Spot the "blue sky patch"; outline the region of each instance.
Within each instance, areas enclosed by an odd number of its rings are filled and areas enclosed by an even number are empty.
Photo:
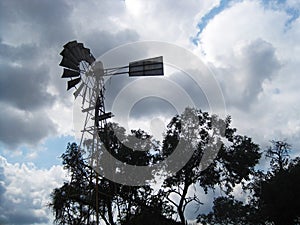
[[[191,41],[196,45],[198,45],[199,38],[198,38],[202,32],[209,22],[211,20],[217,15],[229,6],[229,3],[233,1],[231,0],[221,0],[219,5],[213,8],[206,14],[202,17],[200,22],[198,24],[199,31],[196,36],[196,37],[191,38]]]

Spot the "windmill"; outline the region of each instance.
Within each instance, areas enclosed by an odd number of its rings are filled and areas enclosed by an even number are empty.
[[[100,144],[101,136],[104,132],[107,124],[107,120],[113,116],[112,112],[106,112],[105,108],[104,99],[105,84],[104,77],[126,74],[130,77],[147,76],[160,76],[164,74],[163,67],[163,56],[130,62],[128,65],[114,68],[108,68],[104,69],[102,61],[97,61],[95,57],[91,54],[90,49],[86,48],[83,44],[74,40],[69,42],[63,46],[63,51],[59,54],[63,57],[59,65],[63,67],[63,71],[62,78],[70,79],[67,82],[67,90],[74,88],[75,92],[73,94],[76,99],[79,95],[82,99],[81,106],[81,112],[86,114],[79,146],[81,148],[84,143],[86,133],[91,136],[92,142],[92,146],[88,154],[92,156],[96,154],[96,157],[91,157],[91,159],[96,159],[95,161],[90,163],[98,168],[99,144]],[[99,220],[98,211],[96,211],[97,224],[99,224]],[[96,210],[98,210],[98,199],[96,194]],[[98,184],[98,176],[96,176],[96,184]],[[98,193],[98,185],[96,185],[96,193]]]

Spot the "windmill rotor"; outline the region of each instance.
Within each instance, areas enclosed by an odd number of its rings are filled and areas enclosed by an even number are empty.
[[[78,43],[77,41],[71,41],[69,42],[63,46],[64,48],[60,55],[63,57],[59,65],[65,68],[61,77],[63,78],[67,78],[71,79],[67,82],[67,90],[69,90],[74,87],[82,81],[82,77],[89,69],[96,60],[94,56],[91,54],[90,49],[86,48],[82,43]],[[81,89],[83,88],[83,84],[80,88]],[[78,94],[74,96],[77,98]]]

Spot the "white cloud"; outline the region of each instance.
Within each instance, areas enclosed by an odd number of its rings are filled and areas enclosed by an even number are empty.
[[[284,11],[275,11],[270,9],[266,9],[261,5],[259,1],[243,1],[237,3],[226,9],[212,19],[200,35],[200,40],[201,44],[200,47],[205,53],[207,59],[217,65],[221,65],[230,63],[234,49],[242,42],[254,40],[259,38],[272,43],[272,44],[282,37],[285,27],[285,23],[289,17]]]
[[[269,43],[260,39],[255,40],[242,43],[234,48],[232,57],[226,68],[222,69],[222,68],[217,69],[226,98],[228,107],[233,106],[248,109],[258,99],[258,95],[263,91],[263,83],[273,79],[274,75],[277,75],[282,63],[277,58],[274,47]]]
[[[298,41],[300,37],[299,18],[289,22],[293,15],[287,13],[286,9],[294,4],[293,1],[288,1],[284,7],[263,5],[261,1],[237,1],[213,18],[207,25],[199,37],[201,43],[196,51],[199,54],[205,53],[205,58],[211,65],[222,85],[228,112],[232,116],[234,125],[243,133],[253,137],[264,149],[270,139],[281,139],[286,138],[296,148],[300,146],[299,137],[299,114],[300,106],[298,102],[300,80],[297,75],[300,58],[299,53],[300,46]]]
[[[118,22],[123,26],[133,28],[140,34],[141,40],[154,40],[167,41],[188,47],[192,47],[190,39],[196,35],[197,31],[197,25],[201,17],[208,11],[219,3],[219,0],[209,1],[201,1],[197,0],[185,1],[170,1],[172,0],[162,1],[157,0],[149,1],[125,0],[126,9],[126,13],[122,19]]]
[[[0,136],[0,140],[10,148],[13,149],[23,145],[35,146],[36,144],[41,142],[44,138],[54,134],[56,129],[55,125],[47,116],[46,112],[43,110],[33,112],[17,109],[6,104],[2,104],[3,108],[3,113],[5,116],[0,117],[1,129]]]
[[[293,8],[296,9],[300,9],[300,2],[297,0],[287,0],[286,3],[287,7]]]
[[[48,219],[52,219],[50,209],[47,208],[47,205],[50,201],[50,195],[53,189],[62,185],[63,181],[67,179],[66,175],[66,171],[63,170],[62,166],[54,166],[47,170],[36,168],[34,164],[12,164],[0,155],[0,213],[0,224],[42,224],[50,222],[52,221]]]

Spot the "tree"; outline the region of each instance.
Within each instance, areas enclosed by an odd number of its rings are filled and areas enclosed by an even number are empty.
[[[266,221],[272,222],[276,225],[290,225],[299,224],[300,214],[299,210],[300,206],[300,183],[299,179],[300,175],[300,159],[296,158],[293,160],[289,160],[289,152],[291,148],[291,145],[284,141],[273,141],[267,152],[267,157],[271,159],[270,163],[271,169],[261,181],[261,188],[257,194],[259,197],[259,201],[262,214]]]
[[[87,168],[84,162],[82,152],[79,150],[77,145],[74,143],[72,144],[68,144],[66,152],[62,156],[64,168],[68,170],[71,176],[69,182],[65,182],[61,188],[55,188],[51,196],[53,201],[48,205],[53,209],[55,216],[55,222],[58,224],[93,224],[94,222],[91,215],[95,209],[93,188],[94,186],[90,177],[93,173]]]
[[[266,157],[271,159],[270,163],[271,169],[271,171],[273,174],[285,170],[289,163],[289,153],[291,149],[291,145],[284,141],[277,141],[273,140],[269,142],[271,142],[271,147],[270,145],[266,152]]]
[[[65,182],[63,186],[54,190],[51,196],[52,201],[49,205],[53,210],[56,224],[97,224],[98,216],[106,225],[113,225],[119,223],[124,224],[131,220],[134,215],[142,212],[145,207],[156,209],[155,212],[161,214],[168,208],[163,201],[152,194],[153,189],[149,185],[137,186],[128,186],[115,183],[101,176],[92,168],[87,160],[83,158],[83,153],[75,143],[69,144],[66,151],[62,156],[64,168],[69,172],[70,178],[70,182]],[[125,131],[115,124],[109,124],[104,135],[107,139],[104,143],[111,153],[118,158],[128,163],[139,163],[143,165],[147,165],[152,161],[154,156],[150,155],[146,151],[142,152],[136,152],[122,144],[115,135],[111,128],[114,126],[114,131],[123,132]],[[131,135],[120,134],[128,141],[135,138],[132,137],[144,138],[148,135],[140,130],[137,131],[133,130]],[[88,140],[85,144],[89,148],[91,145]],[[147,146],[141,146],[139,148],[146,148]]]
[[[152,216],[159,218],[155,223],[168,224],[175,224],[174,219],[178,214],[181,225],[186,224],[185,211],[190,203],[202,204],[200,199],[198,199],[196,191],[192,192],[192,186],[196,189],[200,187],[207,193],[209,189],[213,189],[218,186],[227,194],[231,193],[236,184],[240,184],[245,181],[249,180],[250,175],[254,173],[254,168],[260,157],[259,147],[248,137],[236,134],[236,129],[230,126],[232,118],[228,117],[224,120],[197,109],[187,108],[183,114],[175,116],[170,122],[161,147],[150,135],[141,130],[132,130],[131,134],[127,135],[124,129],[115,124],[109,124],[99,135],[103,145],[114,157],[127,164],[150,167],[157,163],[161,166],[160,174],[168,175],[162,177],[163,183],[159,190],[154,190],[150,183],[139,186],[128,186],[115,183],[99,175],[83,158],[83,154],[76,144],[70,144],[62,157],[64,167],[69,171],[71,179],[61,187],[54,190],[52,197],[52,201],[50,205],[53,209],[57,224],[96,224],[98,215],[106,225],[125,224],[137,224],[140,218],[148,218]],[[170,171],[172,167],[180,165],[178,169],[173,175]],[[176,158],[170,157],[175,151],[179,154]],[[122,171],[124,163],[120,163],[118,168]],[[174,200],[173,196],[176,196],[178,200]],[[186,161],[185,156],[190,156]],[[167,164],[165,159],[170,159]],[[158,174],[150,174],[154,177]]]
[[[261,156],[258,145],[254,144],[250,138],[235,134],[236,129],[230,127],[231,118],[227,117],[225,121],[216,116],[195,109],[187,108],[181,116],[174,117],[170,124],[164,142],[163,149],[164,155],[169,155],[177,146],[181,142],[181,150],[183,155],[191,151],[193,152],[192,156],[185,166],[174,175],[166,179],[163,186],[166,198],[176,209],[182,224],[187,224],[184,213],[188,204],[192,202],[201,203],[196,194],[192,195],[188,194],[190,188],[197,185],[203,188],[206,193],[209,188],[213,188],[217,185],[223,189],[226,193],[230,193],[235,185],[249,179],[249,175],[254,172],[254,168]],[[180,200],[176,202],[170,198],[171,194],[176,195]],[[202,160],[209,151],[209,157],[203,162]]]
[[[300,214],[299,210],[300,206],[300,183],[299,179],[300,175],[300,158],[296,158],[292,160],[289,159],[289,152],[291,148],[291,145],[284,141],[275,141],[273,140],[270,147],[266,150],[266,157],[271,159],[270,162],[270,170],[264,173],[258,169],[252,176],[250,182],[244,186],[244,191],[250,191],[249,200],[246,202],[241,202],[234,199],[234,196],[218,197],[214,202],[213,211],[208,214],[203,214],[199,215],[198,220],[205,224],[263,224],[286,225],[291,225],[300,224]]]
[[[235,200],[233,196],[222,196],[224,197],[219,197],[214,200],[213,204],[213,211],[207,214],[200,214],[197,221],[204,225],[215,225],[213,224],[226,225],[230,224],[234,225],[236,224],[243,225],[251,225],[260,224],[257,217],[253,216],[257,213],[255,208],[248,204],[246,204],[241,201]]]

